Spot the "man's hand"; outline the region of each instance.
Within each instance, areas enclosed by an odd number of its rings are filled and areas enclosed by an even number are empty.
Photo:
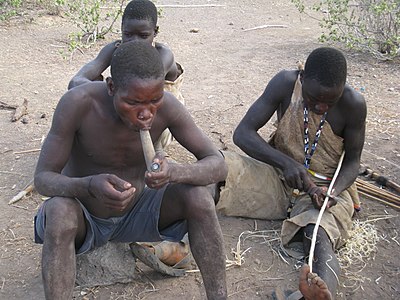
[[[290,166],[283,169],[283,175],[285,180],[289,186],[300,191],[308,191],[314,184],[306,168],[302,165],[296,162],[295,164],[291,164]]]
[[[322,187],[314,186],[312,187],[307,191],[311,198],[313,204],[316,209],[320,209],[322,206],[327,195],[327,191],[328,189],[326,186]],[[330,195],[328,201],[327,208],[332,207],[337,204],[337,197]]]
[[[171,170],[168,161],[161,153],[157,153],[154,159],[153,158],[153,163],[159,164],[160,168],[156,171],[150,172],[146,171],[145,176],[145,181],[148,187],[155,189],[159,189],[170,182],[170,172]]]
[[[128,182],[112,174],[101,174],[97,175],[93,175],[90,179],[88,187],[88,191],[91,196],[94,197],[103,204],[107,208],[119,211],[123,211],[128,205],[132,199],[136,189]]]

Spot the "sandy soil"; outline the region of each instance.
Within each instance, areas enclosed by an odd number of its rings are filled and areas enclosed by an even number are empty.
[[[196,1],[159,0],[158,4],[194,4],[215,3],[223,6],[200,8],[163,8],[159,23],[161,31],[156,40],[169,44],[177,59],[185,67],[185,79],[183,91],[187,106],[198,124],[212,139],[218,147],[239,151],[232,141],[232,132],[253,101],[261,94],[269,80],[278,70],[295,68],[297,61],[305,59],[310,51],[319,46],[317,39],[321,31],[316,21],[300,15],[289,1],[237,0]],[[43,198],[35,192],[10,207],[7,202],[29,183],[32,178],[42,138],[48,131],[56,103],[65,91],[69,79],[82,65],[93,57],[105,43],[118,38],[118,34],[111,35],[91,48],[71,55],[67,50],[67,34],[75,29],[66,19],[48,15],[36,15],[27,23],[18,19],[0,25],[0,47],[2,54],[0,58],[0,101],[13,105],[20,105],[24,99],[28,100],[28,115],[18,122],[10,122],[11,110],[0,108],[0,299],[43,299],[40,271],[41,246],[33,244],[33,216]],[[399,122],[400,70],[398,62],[381,62],[362,54],[345,51],[348,62],[348,82],[364,94],[368,105],[368,118],[365,148],[361,162],[398,183],[400,169]],[[233,259],[231,250],[236,248],[239,235],[247,230],[267,230],[269,236],[262,239],[249,238],[241,244],[241,250],[251,248],[244,255],[244,261],[241,267],[230,268],[227,273],[230,299],[271,299],[271,293],[277,285],[289,290],[296,288],[298,262],[286,258],[286,263],[278,254],[280,245],[275,239],[282,223],[220,216],[228,258]],[[353,264],[354,274],[341,276],[337,299],[400,299],[398,282],[400,263],[397,254],[399,250],[398,229],[400,222],[397,211],[378,202],[363,198],[363,211],[355,219],[373,224],[379,237],[375,251],[362,262]],[[75,293],[76,299],[204,299],[205,295],[200,275],[194,272],[182,278],[167,278],[139,264],[138,281],[130,284],[79,290]],[[168,150],[175,160],[191,160],[191,155],[175,144]],[[283,26],[245,31],[250,28],[266,24]],[[267,138],[272,128],[269,124],[261,131]],[[190,32],[194,28],[198,29],[198,33]]]

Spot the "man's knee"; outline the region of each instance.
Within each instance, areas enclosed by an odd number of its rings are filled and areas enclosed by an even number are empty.
[[[200,186],[191,186],[187,187],[184,193],[184,211],[187,216],[196,216],[198,217],[207,216],[211,214],[215,214],[215,205],[214,200],[212,196],[208,187]]]
[[[78,202],[74,199],[70,198],[54,197],[54,198],[47,200],[45,211],[46,222],[45,227],[45,235],[55,238],[67,239],[69,237],[73,238],[76,234],[79,224],[79,218],[82,213],[82,210]]]
[[[323,227],[319,226],[316,239],[316,243],[315,247],[318,248],[322,248],[326,250],[327,251],[333,251],[333,244],[330,239],[327,233]],[[311,242],[314,232],[315,224],[308,224],[307,226],[303,228],[304,236],[304,240],[306,248],[310,247],[311,246]]]

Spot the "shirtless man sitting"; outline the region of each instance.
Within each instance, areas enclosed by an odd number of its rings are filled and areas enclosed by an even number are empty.
[[[77,87],[68,91],[60,100],[55,111],[51,128],[42,148],[35,172],[35,186],[40,194],[52,197],[43,203],[35,218],[35,242],[43,243],[42,260],[42,273],[46,299],[71,299],[75,278],[75,256],[104,245],[107,241],[122,242],[160,241],[164,240],[179,241],[188,230],[192,253],[202,275],[208,299],[227,299],[225,261],[222,232],[216,215],[214,201],[208,185],[225,179],[227,170],[223,157],[213,144],[195,124],[186,108],[171,94],[163,91],[164,79],[164,68],[158,51],[147,42],[137,41],[122,44],[114,53],[111,64],[111,76],[104,82],[95,81]],[[160,172],[147,172],[140,137],[140,130],[148,129],[154,142],[166,128],[169,128],[175,139],[197,158],[196,162],[189,164],[172,163],[158,154],[153,161],[160,164]]]

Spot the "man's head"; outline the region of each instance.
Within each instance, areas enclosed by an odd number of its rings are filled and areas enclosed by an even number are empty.
[[[111,64],[111,76],[114,82],[114,87],[124,87],[132,78],[147,79],[160,79],[164,78],[164,70],[162,61],[158,51],[154,47],[143,41],[139,41],[135,42],[132,42],[121,44],[113,54]]]
[[[308,56],[302,78],[303,86],[303,97],[310,109],[317,113],[322,114],[337,103],[341,96],[346,82],[347,69],[347,65],[345,57],[338,49],[326,47],[316,49]]]
[[[146,40],[152,44],[154,37],[158,31],[157,20],[158,16],[157,9],[153,2],[146,0],[134,0],[129,2],[124,11],[122,18],[122,24],[121,28],[122,34],[122,42],[127,42],[133,40]]]
[[[144,41],[122,43],[116,50],[113,55],[111,63],[111,77],[107,78],[107,83],[109,94],[114,100],[114,106],[119,116],[128,127],[138,129],[150,127],[152,123],[157,110],[161,106],[163,98],[164,70],[160,55],[158,51],[148,43]]]

